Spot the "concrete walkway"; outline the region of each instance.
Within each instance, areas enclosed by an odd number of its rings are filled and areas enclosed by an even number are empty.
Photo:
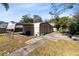
[[[41,37],[36,37],[38,38],[34,38],[27,41],[25,43],[30,45],[35,43],[42,39]]]
[[[13,53],[7,55],[7,56],[27,56],[29,52],[33,51],[34,49],[38,48],[40,46],[45,43],[46,41],[45,39],[40,38],[38,39],[39,41],[37,41],[31,44],[29,43],[29,45],[19,49],[15,51]],[[35,40],[33,39],[33,40]],[[36,38],[35,38],[36,39]],[[29,42],[29,41],[28,42]]]

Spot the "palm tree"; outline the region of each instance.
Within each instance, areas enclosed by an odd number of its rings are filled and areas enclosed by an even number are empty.
[[[9,9],[9,4],[7,3],[0,3],[5,7],[6,11]]]

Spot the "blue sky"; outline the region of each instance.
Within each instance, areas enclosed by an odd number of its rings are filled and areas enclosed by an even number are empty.
[[[49,19],[51,17],[49,13],[49,12],[51,8],[49,3],[10,3],[9,5],[10,7],[8,11],[6,12],[4,7],[0,4],[0,21],[7,21],[5,22],[14,21],[19,22],[21,19],[23,15],[25,15],[30,14],[31,16],[36,15],[38,15],[42,17],[44,19],[42,20]],[[73,10],[67,10],[66,12],[59,16],[67,16],[73,14],[74,14],[75,10],[79,7],[75,6],[77,7],[73,8]]]

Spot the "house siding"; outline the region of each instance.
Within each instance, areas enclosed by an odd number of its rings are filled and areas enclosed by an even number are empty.
[[[40,33],[43,32],[46,34],[53,32],[53,27],[48,23],[41,23],[40,26]]]
[[[6,33],[6,28],[0,28],[0,34],[5,33]]]

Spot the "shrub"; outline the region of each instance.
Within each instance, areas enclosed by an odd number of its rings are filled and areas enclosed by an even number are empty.
[[[64,33],[68,33],[70,31],[68,29],[64,29],[60,28],[59,31],[59,32]]]
[[[73,35],[77,32],[77,27],[78,27],[77,23],[74,23],[74,22],[70,24],[69,27],[69,32],[72,36]]]

